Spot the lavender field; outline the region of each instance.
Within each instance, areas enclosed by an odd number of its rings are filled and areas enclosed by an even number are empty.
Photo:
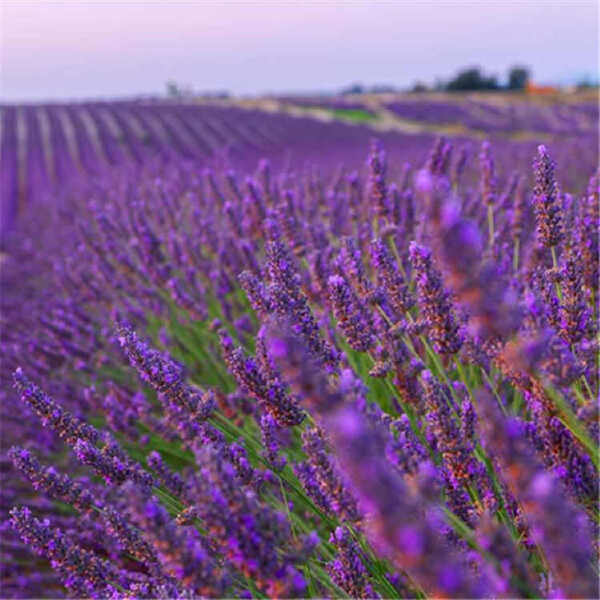
[[[13,598],[598,598],[599,462],[598,228],[600,217],[597,104],[589,102],[489,102],[463,98],[433,101],[401,96],[388,100],[280,98],[277,104],[175,99],[1,105],[1,280],[0,597]]]

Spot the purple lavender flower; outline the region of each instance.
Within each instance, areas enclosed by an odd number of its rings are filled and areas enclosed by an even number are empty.
[[[267,240],[265,247],[265,251],[267,259],[267,269],[270,279],[278,284],[291,296],[295,296],[300,284],[300,277],[296,269],[294,261],[287,247],[283,241],[280,229],[276,221],[272,219],[266,219],[264,224]]]
[[[280,370],[284,381],[289,384],[293,393],[301,396],[310,409],[326,410],[324,403],[328,403],[330,410],[335,405],[343,403],[343,398],[342,394],[331,392],[328,388],[325,377],[315,377],[313,370],[313,363],[315,359],[307,360],[305,347],[300,339],[293,332],[291,324],[284,322],[271,321],[268,325],[267,345],[269,354],[273,359]]]
[[[290,524],[284,514],[277,511],[261,501],[253,491],[240,487],[233,477],[233,468],[230,462],[222,459],[211,447],[205,447],[196,454],[200,470],[199,475],[190,480],[190,497],[194,498],[197,514],[221,553],[225,556],[231,565],[252,579],[259,588],[269,595],[284,593],[289,597],[299,595],[305,584],[304,580],[287,577],[296,572],[292,553],[286,554],[285,549],[292,550],[293,545]]]
[[[425,405],[427,412],[427,418],[430,435],[435,439],[437,451],[441,454],[450,474],[454,485],[462,485],[470,480],[469,467],[473,461],[472,450],[467,441],[462,439],[459,425],[452,415],[451,407],[452,403],[451,396],[445,394],[442,386],[429,371],[425,370],[421,375],[425,396]]]
[[[361,516],[355,500],[350,491],[343,481],[339,472],[339,468],[326,448],[322,430],[313,426],[302,433],[303,449],[307,456],[307,464],[312,467],[312,473],[322,493],[327,499],[327,504],[335,515],[345,521],[357,521]]]
[[[387,216],[389,212],[386,176],[387,165],[385,152],[378,141],[374,140],[371,145],[371,149],[368,160],[368,165],[370,170],[369,177],[369,188],[370,200],[376,212],[380,216]]]
[[[30,406],[40,418],[43,424],[57,432],[60,437],[65,439],[66,444],[73,445],[79,439],[86,440],[93,444],[97,443],[101,436],[98,430],[82,421],[61,407],[26,377],[21,368],[18,368],[13,375],[16,388],[21,396],[21,400]]]
[[[280,453],[280,443],[278,439],[278,431],[280,428],[274,418],[269,414],[263,414],[260,419],[261,437],[265,448],[264,457],[275,471],[280,471],[285,465],[287,461],[285,456]]]
[[[359,295],[363,297],[371,290],[371,283],[366,274],[363,262],[361,251],[353,237],[345,237],[342,241],[342,245],[339,252],[336,263],[338,269],[358,291]]]
[[[184,290],[182,283],[177,278],[173,277],[167,281],[167,287],[169,290],[173,301],[184,309],[188,311],[193,318],[200,321],[206,320],[207,316],[206,308],[197,300]]]
[[[327,569],[336,585],[346,592],[352,598],[378,598],[369,582],[369,576],[363,562],[362,553],[357,543],[353,540],[347,527],[337,527],[329,539],[338,551],[335,559],[327,564]]]
[[[123,325],[118,328],[118,340],[131,364],[137,371],[141,378],[152,386],[169,403],[188,411],[193,418],[203,421],[207,419],[213,411],[215,404],[213,395],[209,392],[200,394],[185,383],[183,368],[168,357],[149,347],[146,343],[139,339],[132,329]]]
[[[533,197],[538,240],[544,247],[556,247],[562,240],[564,236],[562,224],[562,209],[559,196],[558,186],[554,174],[555,164],[544,145],[539,145],[537,156],[534,160],[534,168],[535,184],[533,192]]]
[[[316,468],[309,464],[304,462],[293,464],[294,473],[300,482],[305,492],[308,496],[315,504],[321,510],[326,513],[331,514],[332,510],[330,499],[320,485],[317,477]]]
[[[442,474],[446,483],[446,488],[453,510],[467,523],[472,525],[476,522],[477,510],[468,494],[469,486],[477,487],[482,492],[485,498],[493,503],[493,487],[483,465],[475,459],[472,437],[475,417],[471,404],[466,405],[463,419],[458,423],[451,414],[450,398],[445,396],[442,386],[435,379],[429,371],[425,371],[421,374],[425,395],[425,405],[427,411],[428,432],[431,440],[435,442],[435,447],[442,457]]]
[[[337,361],[337,355],[335,351],[322,337],[317,323],[305,296],[300,287],[300,277],[294,266],[287,249],[281,240],[281,236],[278,228],[274,222],[267,220],[265,227],[268,233],[269,239],[266,245],[267,267],[271,282],[268,288],[268,293],[271,299],[271,309],[281,317],[293,321],[296,332],[302,335],[311,351],[325,364],[333,368]]]
[[[450,153],[450,149],[446,150],[448,146],[446,139],[442,136],[437,138],[429,153],[425,167],[426,170],[432,175],[439,176],[444,174],[445,167],[447,167],[447,159]]]
[[[138,484],[145,487],[151,487],[154,483],[152,476],[141,468],[138,464],[123,456],[121,452],[116,453],[112,450],[110,445],[105,446],[100,450],[88,442],[80,439],[74,444],[74,450],[77,457],[83,464],[89,465],[110,484],[117,485],[129,480],[133,481]]]
[[[102,512],[102,516],[107,527],[107,533],[119,541],[122,546],[128,553],[145,566],[158,584],[170,590],[171,592],[176,591],[178,597],[181,592],[174,578],[167,575],[164,571],[157,554],[153,547],[147,542],[139,531],[129,523],[119,511],[110,506],[106,506]]]
[[[253,309],[261,318],[265,318],[270,313],[271,307],[271,303],[264,285],[256,276],[248,271],[243,271],[238,277],[238,279],[243,290],[244,290]]]
[[[371,258],[380,284],[386,292],[389,303],[396,313],[397,318],[401,318],[408,309],[412,306],[413,302],[405,282],[393,260],[391,255],[385,243],[380,239],[376,239],[371,242]]]
[[[496,204],[497,194],[497,185],[494,161],[491,152],[491,146],[489,141],[484,141],[482,145],[479,157],[481,172],[481,195],[485,204],[489,206],[493,206]]]
[[[572,498],[586,506],[592,505],[596,499],[599,484],[598,475],[589,457],[585,454],[577,441],[560,419],[548,412],[543,403],[533,399],[531,395],[526,393],[525,395],[535,417],[535,423],[528,423],[528,433],[537,451],[548,468],[552,470],[557,478],[563,482],[567,491]]]
[[[36,553],[44,555],[50,560],[54,568],[66,576],[73,576],[79,579],[84,586],[88,594],[109,594],[115,589],[114,585],[119,579],[119,574],[109,561],[101,559],[92,552],[84,549],[70,541],[62,532],[57,529],[53,531],[47,519],[43,521],[34,518],[30,510],[24,507],[20,508],[15,507],[10,512],[12,526],[18,533],[25,543],[31,546]]]
[[[413,431],[408,416],[404,414],[396,419],[391,420],[387,425],[391,434],[386,444],[386,456],[390,463],[392,464],[404,475],[414,476],[418,473],[421,463],[429,458],[429,454],[426,448]]]
[[[561,271],[561,280],[560,284],[562,296],[557,316],[558,320],[558,332],[564,341],[571,345],[577,344],[588,332],[590,328],[590,314],[584,294],[584,273],[580,258],[575,255],[574,249],[569,249],[566,256],[565,263]]]
[[[49,497],[58,499],[82,511],[90,510],[94,504],[94,498],[90,492],[78,482],[73,480],[67,476],[59,474],[53,467],[42,467],[35,457],[27,449],[12,447],[7,454],[17,469],[23,472],[32,483],[35,489],[45,492]]]
[[[410,257],[416,278],[420,315],[427,329],[435,349],[442,354],[453,354],[459,351],[462,344],[462,339],[459,332],[459,327],[454,316],[449,295],[444,289],[440,273],[434,268],[430,250],[413,242],[410,246]]]
[[[579,241],[577,245],[581,254],[581,261],[583,265],[585,285],[592,291],[597,286],[598,278],[598,268],[600,263],[597,231],[600,221],[600,176],[597,172],[590,180],[586,197],[576,218],[576,239]]]
[[[592,565],[591,540],[587,517],[577,509],[563,494],[554,476],[543,469],[530,452],[523,427],[516,419],[504,419],[489,397],[481,395],[477,401],[480,408],[479,429],[487,451],[497,458],[510,489],[522,504],[525,517],[531,528],[531,534],[535,542],[543,548],[556,580],[555,595],[566,597],[593,597],[598,588],[598,578]]]
[[[147,464],[152,470],[156,472],[158,478],[164,486],[176,496],[180,496],[182,494],[184,487],[184,482],[179,473],[171,470],[164,462],[160,454],[156,451],[152,451],[147,457]]]
[[[329,299],[336,319],[350,346],[355,350],[365,352],[374,345],[374,333],[369,315],[364,306],[343,277],[336,275],[331,275],[328,280],[329,290]]]
[[[240,386],[264,406],[265,410],[282,426],[293,426],[302,422],[304,415],[294,401],[285,390],[284,385],[275,377],[270,377],[271,373],[265,372],[253,358],[246,358],[241,347],[235,348],[231,339],[225,330],[219,331],[223,356],[228,368]]]
[[[208,540],[203,538],[194,528],[177,526],[175,520],[170,517],[166,509],[153,497],[145,493],[137,486],[127,483],[121,487],[123,501],[119,503],[118,508],[126,518],[143,532],[154,553],[158,556],[164,572],[174,578],[188,590],[193,590],[194,596],[219,597],[225,596],[225,589],[231,581],[227,566],[219,567],[215,553]]]
[[[434,244],[444,271],[444,277],[460,303],[463,304],[469,315],[469,327],[475,337],[486,339],[492,337],[506,338],[518,328],[521,316],[515,292],[508,283],[502,269],[491,260],[481,262],[482,246],[481,235],[474,223],[462,218],[455,205],[450,201],[433,212],[431,222],[436,235]]]
[[[517,546],[504,525],[494,520],[490,513],[485,513],[478,522],[475,534],[477,542],[481,548],[495,559],[496,569],[484,561],[482,567],[488,572],[491,579],[496,581],[496,593],[504,597],[520,597],[524,594],[532,595],[538,598],[542,596],[536,574],[528,563],[526,554]]]

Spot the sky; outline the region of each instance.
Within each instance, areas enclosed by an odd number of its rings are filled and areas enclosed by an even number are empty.
[[[408,86],[416,80],[433,82],[436,77],[449,78],[462,66],[479,65],[502,78],[514,63],[529,65],[537,83],[572,83],[584,77],[598,79],[598,0],[480,0],[476,1],[412,0],[333,0],[173,1],[1,0],[0,96],[4,101],[114,97],[164,93],[169,79],[198,91],[225,90],[241,95],[269,93],[333,91],[354,82]]]

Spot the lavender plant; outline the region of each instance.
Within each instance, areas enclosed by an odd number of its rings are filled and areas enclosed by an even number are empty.
[[[597,239],[599,196],[593,149],[583,137],[579,170],[590,169],[580,181],[561,183],[563,149],[530,146],[522,163],[519,142],[489,141],[475,162],[463,142],[420,136],[392,136],[372,145],[366,162],[355,157],[367,147],[368,130],[232,108],[130,103],[97,104],[3,109],[3,187],[13,201],[27,181],[29,218],[17,217],[12,203],[6,203],[11,225],[2,273],[2,314],[1,570],[3,596],[15,597],[176,598],[223,597],[483,598],[594,597],[598,590],[598,340]],[[36,141],[44,121],[53,165],[49,172],[37,149],[15,152],[16,110]],[[331,137],[331,154],[315,168],[302,167],[324,137]],[[284,165],[277,159],[285,142],[296,151],[296,163]],[[74,144],[65,143],[64,120],[70,121]],[[24,179],[13,172],[25,158]],[[260,154],[274,159],[251,167]],[[336,169],[340,156],[351,170]]]

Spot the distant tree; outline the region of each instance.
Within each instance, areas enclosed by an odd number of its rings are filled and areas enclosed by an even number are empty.
[[[167,96],[171,98],[177,98],[181,97],[182,93],[177,83],[176,82],[171,80],[166,83],[166,88]]]
[[[446,84],[447,91],[462,91],[485,90],[497,90],[499,87],[496,76],[485,76],[479,67],[471,67],[458,72],[457,76]]]
[[[527,67],[519,66],[514,66],[509,70],[508,81],[508,89],[513,90],[524,90],[530,78],[530,72]]]
[[[577,82],[575,86],[577,90],[587,90],[597,88],[600,86],[598,80],[592,81],[589,76],[587,76]]]
[[[420,81],[416,81],[418,82],[415,82],[410,90],[411,92],[415,93],[424,92],[428,91],[428,88],[426,84]]]

